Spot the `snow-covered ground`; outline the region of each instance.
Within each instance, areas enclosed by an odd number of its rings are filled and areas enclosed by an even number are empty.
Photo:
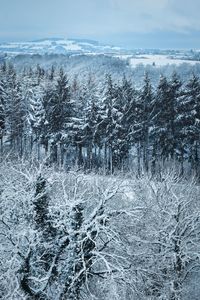
[[[42,55],[47,54],[78,55],[101,55],[103,54],[118,58],[127,61],[133,68],[140,64],[147,65],[152,65],[156,67],[161,67],[167,65],[174,65],[178,66],[184,63],[187,63],[191,65],[199,64],[200,61],[194,60],[191,59],[195,56],[188,51],[184,51],[174,50],[173,52],[169,50],[161,51],[163,50],[150,50],[146,49],[132,50],[126,50],[119,47],[102,44],[96,41],[91,40],[79,39],[71,39],[52,38],[48,39],[43,39],[35,41],[25,42],[18,42],[4,43],[0,44],[0,55],[5,53],[9,56],[15,56],[19,54],[38,54]],[[194,53],[198,53],[198,51]]]
[[[148,65],[154,65],[158,67],[168,65],[180,65],[184,63],[189,63],[187,64],[195,65],[196,63],[200,63],[200,61],[186,60],[177,58],[173,58],[169,56],[163,55],[139,55],[133,58],[129,58],[130,65],[133,67],[135,67],[139,64]]]
[[[78,39],[58,39],[54,38],[52,39],[48,39],[40,40],[29,42],[16,42],[6,43],[0,44],[0,53],[6,53],[11,55],[22,54],[60,54],[79,53],[83,54],[94,53],[100,54],[109,53],[119,53],[121,50],[121,48],[101,44],[95,41],[90,40]]]

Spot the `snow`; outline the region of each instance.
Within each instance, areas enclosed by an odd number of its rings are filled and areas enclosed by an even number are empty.
[[[136,67],[139,64],[147,65],[151,65],[155,64],[156,68],[157,67],[168,65],[180,65],[184,63],[189,63],[187,64],[195,65],[196,63],[200,63],[199,61],[185,60],[183,59],[173,58],[169,56],[165,55],[137,55],[136,57],[132,58],[129,59],[130,64],[132,67]]]
[[[200,63],[200,61],[192,60],[191,54],[187,51],[175,51],[173,56],[170,51],[165,50],[164,52],[157,50],[159,52],[151,52],[147,50],[139,50],[127,51],[119,47],[107,45],[99,44],[98,42],[90,41],[67,39],[47,39],[45,40],[41,40],[29,42],[15,42],[0,44],[0,53],[6,53],[10,55],[27,54],[66,54],[75,55],[79,54],[90,55],[109,54],[114,57],[129,62],[130,66],[134,68],[139,64],[143,64],[144,66],[151,65],[156,67],[160,67],[168,65],[172,65],[179,66],[184,63],[186,63],[192,66]],[[188,57],[188,59],[181,59],[184,57]]]
[[[68,50],[73,51],[78,51],[83,49],[78,45],[76,44],[70,44],[62,47],[67,51],[70,51]]]
[[[81,52],[85,54],[92,53],[98,53],[113,52],[113,51],[117,52],[121,51],[119,47],[114,47],[107,45],[100,45],[91,41],[91,43],[87,42],[79,41],[71,39],[48,39],[44,40],[29,42],[15,42],[0,44],[0,52],[5,52],[9,54],[21,54],[19,53],[31,54],[60,53],[66,54],[69,52],[75,52],[73,53]]]

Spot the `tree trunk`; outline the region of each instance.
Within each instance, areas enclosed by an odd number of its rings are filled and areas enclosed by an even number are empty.
[[[106,174],[107,166],[107,146],[105,142],[104,147],[104,161],[103,166],[104,170],[104,174]]]
[[[83,159],[82,148],[82,144],[78,144],[78,165],[80,168],[83,164]]]
[[[109,148],[109,168],[111,175],[113,172],[113,157],[112,148],[112,144]]]
[[[53,163],[57,163],[58,161],[58,153],[57,144],[56,143],[52,143],[50,151],[51,152],[50,155],[51,157],[50,162]]]
[[[141,174],[141,153],[140,142],[138,142],[137,145],[137,167],[138,175],[140,178]]]
[[[2,135],[0,139],[0,143],[1,151],[0,149],[1,153],[1,162],[3,159],[3,136]]]

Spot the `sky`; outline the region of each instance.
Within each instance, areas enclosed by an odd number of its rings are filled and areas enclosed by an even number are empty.
[[[36,39],[53,37],[94,39],[104,43],[122,46],[128,48],[196,48],[200,49],[200,0],[0,0],[0,42],[21,41],[28,41]]]

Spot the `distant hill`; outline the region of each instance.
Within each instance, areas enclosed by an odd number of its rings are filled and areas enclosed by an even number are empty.
[[[6,53],[11,55],[26,54],[88,54],[98,54],[113,53],[117,54],[125,51],[119,47],[116,47],[108,45],[101,44],[97,41],[90,40],[86,39],[72,39],[52,38],[49,39],[43,39],[27,42],[16,42],[4,43],[0,44],[0,53]]]

